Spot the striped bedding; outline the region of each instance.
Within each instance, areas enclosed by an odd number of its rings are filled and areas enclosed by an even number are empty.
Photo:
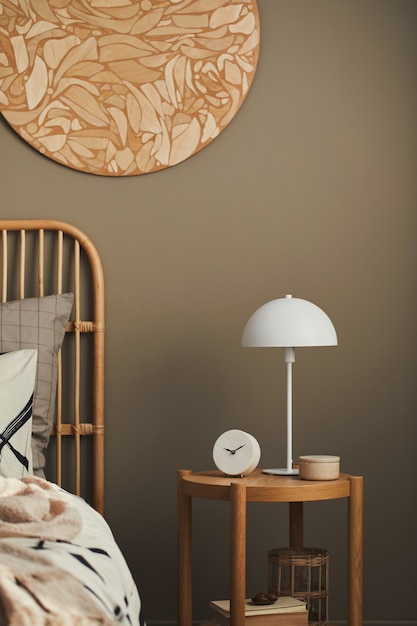
[[[124,558],[105,519],[83,500],[42,479],[33,477],[21,480],[0,478],[0,626],[12,623],[17,626],[106,626],[116,623],[125,626],[143,626],[140,598],[134,581]],[[13,511],[20,497],[24,503],[18,507],[23,513]],[[41,503],[40,510],[33,509],[30,497],[37,507]],[[48,497],[46,508],[41,500]]]

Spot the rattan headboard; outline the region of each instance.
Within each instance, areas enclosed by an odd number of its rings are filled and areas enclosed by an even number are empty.
[[[99,511],[103,513],[104,503],[104,285],[102,264],[96,248],[89,238],[77,228],[64,222],[40,219],[36,220],[0,220],[1,240],[1,301],[44,296],[68,292],[74,293],[74,304],[62,350],[59,356],[56,413],[56,423],[48,453],[47,478],[84,497]]]

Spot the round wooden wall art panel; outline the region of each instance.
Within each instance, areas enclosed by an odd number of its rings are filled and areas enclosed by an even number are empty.
[[[206,146],[228,125],[240,108],[252,83],[259,55],[259,15],[256,0],[1,0],[0,5],[0,111],[12,128],[27,142],[42,154],[68,167],[90,173],[109,176],[127,176],[157,171],[180,163]]]

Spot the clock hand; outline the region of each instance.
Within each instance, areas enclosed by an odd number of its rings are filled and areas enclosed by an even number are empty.
[[[247,444],[242,444],[242,445],[232,450],[228,448],[224,448],[224,450],[228,451],[232,454],[234,455],[236,452],[238,450],[244,447]]]

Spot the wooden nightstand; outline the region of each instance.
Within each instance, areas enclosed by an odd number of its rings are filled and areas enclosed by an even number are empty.
[[[298,476],[278,476],[264,474],[258,469],[248,476],[241,478],[224,477],[219,471],[206,471],[194,473],[190,470],[178,470],[178,626],[192,626],[192,497],[230,502],[231,511],[230,520],[231,525],[230,568],[230,595],[231,607],[230,626],[244,626],[244,606],[246,587],[246,502],[289,502],[289,526],[290,530],[289,545],[294,547],[303,546],[303,502],[348,498],[348,569],[347,610],[349,626],[362,626],[363,594],[363,477],[341,474],[337,480],[327,481],[310,481],[300,480]]]

